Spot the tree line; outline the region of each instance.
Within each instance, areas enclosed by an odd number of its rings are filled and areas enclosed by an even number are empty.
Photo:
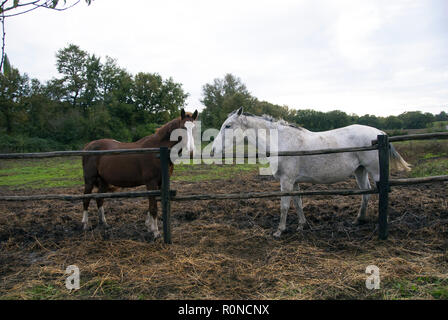
[[[71,44],[57,51],[55,63],[59,76],[43,83],[36,79],[30,79],[27,74],[23,74],[13,67],[6,56],[0,78],[0,152],[28,152],[57,150],[80,149],[88,141],[103,138],[110,138],[122,141],[134,141],[152,133],[161,125],[178,116],[181,108],[185,106],[188,95],[183,89],[181,84],[170,78],[165,79],[157,73],[140,72],[134,75],[118,65],[116,60],[110,57],[102,58],[84,51],[77,45]],[[231,74],[227,74],[222,78],[218,78],[203,86],[201,103],[205,106],[198,119],[202,121],[202,129],[211,128],[219,128],[230,112],[242,106],[248,112],[258,115],[267,114],[299,125],[313,131],[327,130],[357,123],[388,130],[412,128],[424,128],[435,121],[448,121],[448,116],[445,112],[435,115],[418,111],[406,112],[398,116],[380,117],[373,115],[360,116],[339,111],[322,112],[305,108],[293,109],[257,99],[249,91],[241,79]]]
[[[304,127],[312,131],[320,131],[329,130],[353,124],[359,124],[371,126],[384,130],[417,129],[426,128],[434,122],[439,121],[448,121],[448,115],[444,110],[436,115],[419,111],[415,111],[405,112],[397,116],[380,117],[368,114],[361,116],[354,114],[348,114],[339,110],[335,110],[327,112],[318,111],[306,108],[291,109],[286,106],[282,106],[259,100],[250,94],[244,83],[237,77],[231,74],[227,74],[221,79],[216,79],[211,83],[203,86],[203,95],[202,102],[205,106],[201,114],[202,123],[204,128],[212,127],[219,128],[230,112],[244,105],[244,111],[258,115],[267,114],[277,118],[281,118],[287,121]]]
[[[133,75],[117,64],[116,60],[110,57],[102,59],[81,49],[76,45],[71,44],[56,53],[56,68],[61,76],[42,83],[36,79],[31,79],[12,66],[6,56],[0,80],[0,149],[4,152],[39,151],[54,149],[80,149],[87,141],[103,138],[111,138],[123,141],[132,141],[153,133],[155,129],[178,115],[180,109],[185,105],[188,94],[183,90],[182,85],[171,78],[165,79],[159,74],[142,72]]]

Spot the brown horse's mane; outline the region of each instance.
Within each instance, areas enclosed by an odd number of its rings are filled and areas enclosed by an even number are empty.
[[[178,117],[168,122],[161,127],[157,129],[155,133],[142,138],[140,140],[136,141],[136,143],[143,144],[149,140],[156,140],[160,142],[167,140],[168,141],[170,137],[171,132],[176,129],[179,128],[180,124],[181,117]]]

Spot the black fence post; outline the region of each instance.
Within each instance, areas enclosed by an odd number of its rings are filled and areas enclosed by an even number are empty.
[[[379,180],[378,184],[379,198],[378,216],[379,234],[379,239],[383,240],[387,239],[388,235],[388,200],[390,188],[389,183],[389,152],[390,148],[389,143],[389,139],[387,135],[377,135],[378,143],[379,165]]]
[[[166,147],[160,147],[160,155],[162,175],[161,198],[162,212],[163,222],[164,242],[171,245],[171,235],[170,212],[170,191],[169,168],[169,149]]]

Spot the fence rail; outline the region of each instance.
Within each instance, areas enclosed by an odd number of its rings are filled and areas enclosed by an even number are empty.
[[[379,146],[373,145],[372,146],[356,147],[345,148],[331,149],[321,149],[302,151],[286,151],[270,152],[266,152],[265,156],[257,154],[253,156],[244,154],[246,155],[240,157],[236,155],[232,154],[233,159],[255,159],[267,157],[280,156],[306,156],[326,154],[356,152],[368,151],[377,150]],[[216,159],[220,159],[224,160],[230,158],[223,156],[221,158],[217,157],[213,157],[205,155],[201,155],[201,159],[205,159],[209,160]]]
[[[77,201],[85,199],[114,198],[135,198],[142,197],[155,196],[160,198],[162,191],[156,190],[154,191],[145,191],[123,192],[105,193],[85,194],[81,195],[59,194],[38,195],[22,196],[0,196],[0,201],[22,201],[45,200],[58,200],[73,201]],[[176,196],[176,191],[171,189],[171,196]]]
[[[211,194],[189,195],[177,195],[175,190],[170,190],[169,168],[169,149],[165,147],[157,148],[129,149],[82,151],[60,151],[40,153],[0,154],[0,159],[21,159],[44,158],[71,156],[100,155],[132,154],[155,153],[160,157],[162,168],[162,190],[109,193],[102,193],[82,195],[53,194],[45,195],[15,196],[0,196],[0,201],[60,200],[76,201],[88,198],[130,198],[155,196],[162,204],[164,239],[165,243],[171,243],[170,208],[170,201],[213,200],[263,198],[289,196],[339,195],[348,195],[379,194],[379,212],[378,219],[380,239],[386,239],[388,234],[387,228],[388,198],[390,187],[410,185],[424,183],[430,183],[448,181],[448,175],[417,178],[397,179],[389,179],[389,143],[396,141],[421,140],[439,138],[448,138],[448,132],[443,133],[419,134],[404,136],[389,137],[380,135],[373,141],[371,146],[348,148],[302,151],[282,151],[275,153],[267,153],[265,157],[274,156],[306,156],[324,154],[378,150],[379,155],[380,179],[376,188],[365,190],[352,190],[348,189],[338,190],[320,190],[279,192],[251,192],[243,194]],[[259,158],[259,156],[253,157],[245,154],[244,159]],[[200,157],[204,159],[217,159],[212,157]]]
[[[237,199],[258,198],[273,198],[285,196],[303,196],[326,195],[351,195],[378,194],[378,188],[372,189],[345,189],[323,190],[296,191],[284,192],[280,191],[264,192],[257,192],[229,194],[202,194],[198,195],[182,194],[177,194],[177,190],[170,190],[171,201],[211,200]],[[0,196],[0,201],[22,201],[45,200],[79,201],[88,198],[94,199],[103,198],[135,198],[151,196],[156,196],[160,201],[161,191],[141,191],[127,192],[99,193],[84,195],[54,194],[42,195],[16,196]],[[448,181],[448,175],[437,176],[417,178],[389,179],[389,186],[393,187],[420,184]]]
[[[439,139],[447,139],[448,137],[448,132],[440,132],[438,133],[428,133],[418,134],[404,135],[389,137],[389,142],[407,141],[412,140],[418,140]],[[371,145],[376,145],[378,142],[378,140],[373,140]]]
[[[56,151],[52,152],[30,153],[20,153],[0,154],[0,159],[24,159],[43,158],[62,157],[75,156],[98,155],[105,155],[128,154],[160,153],[160,148],[137,148],[135,149],[126,149],[104,150],[90,150],[68,151]]]

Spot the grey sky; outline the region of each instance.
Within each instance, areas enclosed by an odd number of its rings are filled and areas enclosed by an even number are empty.
[[[12,64],[23,72],[42,81],[58,76],[55,66],[55,52],[70,43],[76,44],[90,53],[116,58],[119,65],[131,72],[156,72],[182,83],[185,90],[190,93],[187,109],[203,109],[200,101],[202,85],[229,72],[240,77],[252,94],[260,99],[297,109],[308,108],[325,111],[337,109],[358,114],[395,115],[405,111],[418,110],[435,113],[448,109],[448,0],[388,0],[354,1],[342,0],[274,0],[223,0],[165,0],[161,1],[145,0],[94,0],[91,6],[81,3],[66,12],[55,12],[42,9],[21,16],[9,18],[6,23],[7,52]]]

